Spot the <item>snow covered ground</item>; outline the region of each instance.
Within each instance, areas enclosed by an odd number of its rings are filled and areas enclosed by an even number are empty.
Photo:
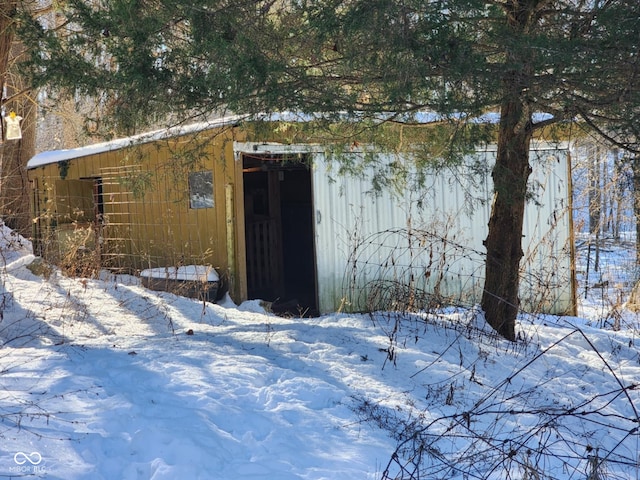
[[[586,290],[580,319],[521,315],[519,327],[523,340],[513,345],[494,336],[473,308],[401,317],[386,312],[374,316],[337,314],[312,319],[282,318],[265,313],[258,302],[210,304],[144,289],[137,278],[105,275],[99,280],[68,278],[54,270],[33,272],[26,267],[34,260],[29,243],[2,228],[0,304],[0,478],[95,479],[193,479],[244,480],[253,479],[364,480],[385,478],[460,479],[640,479],[638,417],[640,406],[640,321],[615,300],[616,278],[603,287]],[[633,259],[634,251],[614,247],[603,258]],[[608,274],[622,278],[633,269],[624,268]]]

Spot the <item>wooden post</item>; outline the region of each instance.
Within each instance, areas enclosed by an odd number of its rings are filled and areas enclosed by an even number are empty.
[[[226,232],[227,260],[229,276],[229,290],[237,290],[236,278],[237,274],[236,269],[235,239],[234,216],[234,190],[232,184],[225,184],[225,210]]]

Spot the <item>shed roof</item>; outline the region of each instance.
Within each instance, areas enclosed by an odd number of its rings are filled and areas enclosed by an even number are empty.
[[[27,165],[27,169],[31,169],[45,165],[87,156],[120,149],[132,146],[175,137],[207,130],[209,129],[232,125],[247,118],[247,116],[238,115],[225,117],[211,121],[201,122],[186,125],[182,125],[161,129],[132,136],[70,149],[55,150],[42,152],[36,155],[30,159]]]
[[[55,150],[42,152],[31,158],[27,164],[27,169],[32,169],[45,165],[101,153],[120,149],[132,146],[175,137],[230,125],[253,118],[264,118],[274,121],[309,121],[314,119],[323,118],[323,114],[303,114],[296,112],[276,112],[276,113],[257,115],[236,115],[223,117],[214,120],[165,128],[132,136],[70,149]],[[444,117],[433,112],[419,112],[414,114],[414,121],[426,124],[441,121]],[[494,112],[489,112],[479,117],[474,121],[490,123],[498,123],[499,115]],[[533,114],[536,121],[548,118],[549,114]]]

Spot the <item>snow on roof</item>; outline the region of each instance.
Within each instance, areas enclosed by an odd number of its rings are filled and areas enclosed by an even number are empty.
[[[101,153],[116,150],[127,147],[198,132],[210,129],[234,124],[248,117],[239,115],[225,117],[212,121],[202,122],[186,125],[171,127],[124,138],[117,139],[76,148],[41,152],[30,159],[27,165],[27,169],[32,169],[45,165]]]
[[[315,119],[323,118],[323,114],[306,114],[286,111],[254,116],[246,115],[239,115],[223,117],[214,121],[202,122],[186,125],[166,128],[133,136],[71,149],[58,150],[41,152],[30,159],[27,165],[27,169],[32,169],[45,165],[87,156],[160,140],[198,132],[227,125],[231,125],[240,121],[252,118],[259,118],[271,121],[311,121]],[[419,123],[429,123],[440,121],[445,117],[433,112],[419,112],[413,114],[413,120]],[[492,123],[497,123],[500,116],[492,111],[479,117],[476,121]],[[534,120],[538,121],[549,118],[549,114],[534,114]]]

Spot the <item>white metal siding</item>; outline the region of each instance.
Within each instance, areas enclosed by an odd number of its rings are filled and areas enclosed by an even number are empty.
[[[365,298],[373,293],[362,287],[382,277],[397,277],[410,271],[419,287],[429,290],[440,275],[444,276],[438,284],[440,295],[468,303],[479,301],[484,275],[484,246],[490,209],[491,178],[489,174],[477,186],[464,173],[464,167],[445,170],[428,177],[424,190],[408,189],[400,197],[383,190],[377,197],[371,194],[372,170],[363,176],[337,175],[322,153],[315,153],[313,177],[316,232],[316,253],[319,306],[322,312],[334,311],[342,306],[356,310],[364,308]],[[522,269],[521,296],[523,308],[558,313],[569,312],[572,307],[569,209],[568,152],[567,148],[541,147],[531,152],[533,171],[530,181],[533,199],[526,207],[523,244],[525,255]],[[409,217],[412,229],[430,233],[421,241],[406,241]],[[495,151],[479,152],[477,159],[491,166],[495,159]],[[465,200],[469,195],[486,200],[483,205],[476,204],[472,210]],[[358,262],[348,262],[358,240]]]

